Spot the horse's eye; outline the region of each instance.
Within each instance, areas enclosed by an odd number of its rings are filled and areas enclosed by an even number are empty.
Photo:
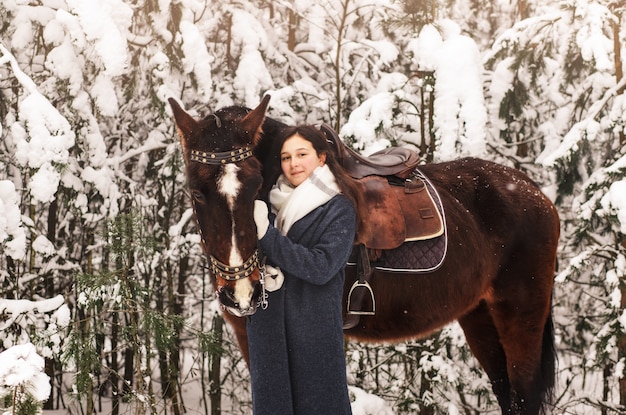
[[[191,190],[191,195],[196,202],[200,203],[204,203],[205,199],[203,194],[200,191],[196,190]]]

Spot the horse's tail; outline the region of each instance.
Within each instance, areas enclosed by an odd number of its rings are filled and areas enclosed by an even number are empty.
[[[541,362],[541,369],[542,383],[541,387],[543,396],[542,397],[542,407],[541,413],[546,414],[553,403],[556,379],[557,361],[557,357],[554,336],[554,327],[552,315],[552,304],[550,304],[550,311],[544,327]]]

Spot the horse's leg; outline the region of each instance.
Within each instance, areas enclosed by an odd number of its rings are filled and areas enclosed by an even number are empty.
[[[507,414],[511,405],[510,385],[507,372],[507,364],[505,354],[499,340],[499,335],[485,302],[481,302],[475,309],[458,320],[465,334],[466,340],[472,352],[479,362],[487,374],[491,382],[493,391],[502,410],[502,414]]]
[[[532,255],[521,255],[518,260],[510,261],[502,270],[498,279],[494,285],[494,292],[487,305],[499,334],[500,342],[506,356],[509,380],[511,387],[511,414],[538,415],[551,394],[554,383],[554,370],[556,357],[554,352],[551,313],[551,298],[554,267],[543,262],[544,266],[540,266],[541,260],[539,255],[535,255],[536,264],[527,264]]]

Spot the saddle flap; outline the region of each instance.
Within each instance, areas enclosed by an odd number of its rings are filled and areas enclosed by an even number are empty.
[[[443,220],[433,198],[424,182],[420,178],[412,177],[404,187],[390,186],[395,194],[402,210],[406,226],[405,241],[415,241],[429,239],[442,235],[444,231],[444,227]],[[416,181],[422,184],[415,185],[411,184],[410,181]]]
[[[404,242],[406,235],[405,219],[400,205],[396,196],[391,189],[387,179],[379,176],[368,176],[358,181],[362,188],[363,198],[365,205],[366,218],[362,221],[365,226],[359,229],[357,233],[359,242],[372,249],[391,249],[396,247]]]
[[[435,202],[423,180],[414,176],[406,180],[403,186],[390,185],[386,177],[375,176],[368,176],[358,181],[363,188],[366,217],[363,221],[363,225],[358,231],[358,242],[371,249],[384,250],[396,248],[406,241],[413,241],[429,239],[443,234],[444,230],[443,220]]]

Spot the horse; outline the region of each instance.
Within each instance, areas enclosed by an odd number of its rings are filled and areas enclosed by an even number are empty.
[[[461,160],[421,165],[420,169],[438,193],[444,209],[448,242],[446,258],[436,270],[420,274],[374,269],[370,281],[376,300],[376,314],[361,316],[357,325],[344,331],[347,338],[372,342],[395,342],[423,337],[455,320],[460,324],[472,352],[486,373],[503,414],[535,415],[549,411],[555,385],[556,357],[552,316],[552,296],[560,222],[555,206],[529,177],[518,170],[480,159],[466,158]],[[225,318],[232,326],[244,359],[248,360],[245,318],[265,304],[262,276],[263,267],[257,248],[256,227],[253,218],[254,199],[266,197],[280,170],[276,140],[271,140],[287,125],[266,116],[270,98],[266,95],[257,107],[228,106],[197,120],[191,116],[173,99],[169,100],[182,147],[190,196],[217,297],[226,311]],[[357,281],[356,267],[346,267],[345,292]]]

